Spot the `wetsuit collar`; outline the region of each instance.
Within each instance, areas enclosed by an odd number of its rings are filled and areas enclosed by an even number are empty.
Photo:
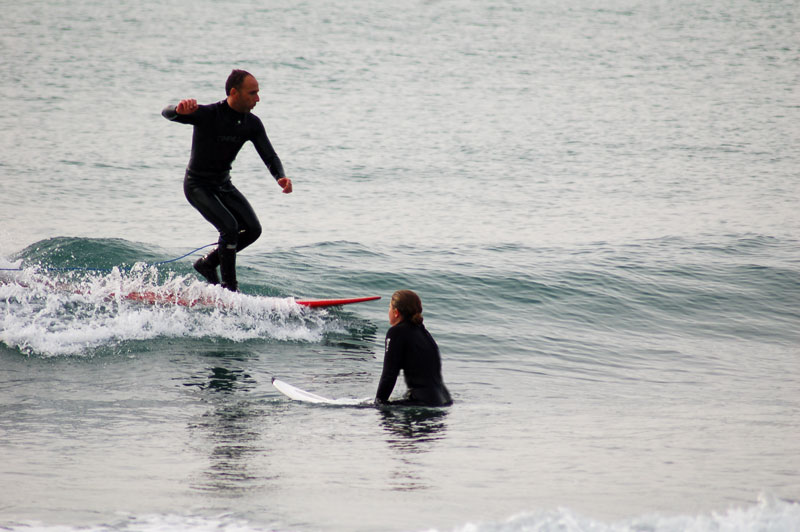
[[[240,125],[245,119],[247,114],[245,113],[241,113],[237,111],[230,107],[226,100],[222,100],[220,103],[224,113],[228,115]]]

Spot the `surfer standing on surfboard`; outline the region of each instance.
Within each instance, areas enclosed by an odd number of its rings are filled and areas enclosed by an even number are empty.
[[[185,99],[164,108],[162,114],[169,121],[194,125],[191,153],[184,180],[184,192],[187,199],[219,232],[218,248],[194,263],[194,268],[212,284],[220,284],[229,290],[237,291],[238,287],[235,268],[236,254],[256,240],[262,232],[260,223],[248,200],[232,184],[230,174],[231,165],[244,143],[250,140],[270,172],[285,193],[292,193],[292,182],[285,174],[281,161],[270,143],[261,120],[250,112],[260,100],[258,83],[254,76],[243,70],[233,70],[226,81],[226,99],[207,105],[198,105],[195,99]]]
[[[386,334],[384,363],[375,402],[379,404],[391,404],[433,406],[447,406],[452,404],[451,396],[443,381],[441,370],[441,360],[438,345],[423,324],[422,305],[419,296],[411,290],[399,290],[394,293],[391,299],[388,316],[391,327]],[[389,402],[389,398],[402,368],[408,391],[402,400]]]

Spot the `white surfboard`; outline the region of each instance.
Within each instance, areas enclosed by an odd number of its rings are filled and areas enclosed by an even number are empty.
[[[303,390],[278,379],[273,378],[272,382],[276,389],[291,399],[298,401],[310,403],[321,404],[349,406],[373,406],[373,399],[368,397],[362,399],[348,398],[332,399],[318,395],[314,393]]]

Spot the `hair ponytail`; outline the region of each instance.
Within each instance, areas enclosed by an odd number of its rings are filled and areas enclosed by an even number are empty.
[[[417,294],[410,290],[397,290],[392,296],[391,303],[392,307],[398,311],[404,319],[418,325],[423,324],[422,307],[421,300]]]

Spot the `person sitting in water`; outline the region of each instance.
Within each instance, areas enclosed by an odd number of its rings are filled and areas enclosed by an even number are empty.
[[[448,406],[453,402],[441,375],[441,360],[438,345],[423,324],[422,304],[418,295],[410,290],[398,290],[392,296],[388,312],[390,327],[386,334],[383,368],[375,400],[376,404],[394,404],[428,406]],[[402,400],[389,402],[389,398],[402,368],[408,391]]]

